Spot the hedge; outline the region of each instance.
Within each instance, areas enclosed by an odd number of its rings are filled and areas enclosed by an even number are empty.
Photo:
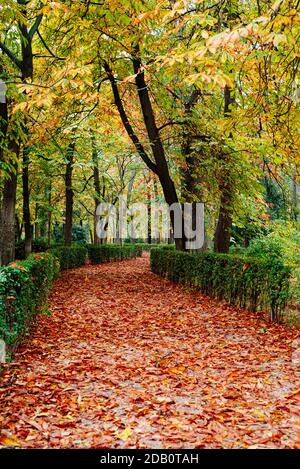
[[[60,270],[64,270],[72,268],[79,267],[85,264],[87,257],[88,252],[86,247],[78,245],[74,246],[67,247],[63,246],[53,248],[49,251],[58,258],[60,265]]]
[[[32,254],[27,260],[15,262],[5,267],[0,268],[0,338],[6,343],[6,353],[8,358],[10,358],[24,335],[28,332],[33,321],[37,313],[43,308],[54,279],[59,271],[59,264],[56,258],[50,253]]]
[[[175,249],[175,244],[157,244],[139,243],[135,243],[134,246],[135,246],[143,252],[144,251],[149,252],[153,249],[159,248],[162,249],[172,250]]]
[[[98,264],[111,261],[123,260],[137,257],[141,255],[141,251],[135,244],[122,246],[105,244],[107,245],[88,245],[88,250],[89,258],[93,264]]]
[[[151,253],[151,270],[155,273],[174,281],[197,287],[202,293],[244,308],[254,311],[266,309],[270,311],[272,320],[277,320],[285,307],[289,298],[289,289],[291,272],[290,268],[277,259],[264,260],[256,258],[249,258],[228,254],[204,253],[190,253],[158,249],[153,249]]]

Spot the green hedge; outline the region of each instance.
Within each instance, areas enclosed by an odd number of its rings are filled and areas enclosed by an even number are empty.
[[[66,247],[64,246],[53,248],[50,251],[53,255],[57,257],[59,261],[61,270],[64,270],[72,268],[79,267],[85,264],[87,257],[87,248],[83,246],[77,245],[76,246]]]
[[[153,249],[159,248],[162,249],[172,250],[175,249],[175,244],[153,244],[143,243],[139,243],[129,244],[129,243],[125,245],[128,246],[126,245],[132,246],[133,245],[138,248],[141,252],[146,251],[144,252],[149,252]]]
[[[105,244],[107,245],[89,245],[88,248],[89,258],[93,264],[98,264],[111,261],[118,260],[123,260],[137,257],[142,254],[140,250],[135,244],[131,245],[127,245],[123,246],[113,245]]]
[[[38,311],[42,309],[45,303],[53,281],[59,270],[59,264],[56,258],[49,253],[44,253],[40,254],[33,254],[27,260],[15,262],[5,267],[0,268],[0,339],[4,340],[6,344],[6,352],[9,359],[12,356],[13,352],[21,340],[25,333],[27,333]]]
[[[289,287],[291,272],[290,268],[277,259],[264,260],[255,258],[248,258],[227,254],[205,253],[190,253],[175,251],[156,249],[151,251],[151,268],[153,272],[177,282],[181,282],[196,287],[205,294],[254,311],[261,309],[270,310],[272,319],[276,320],[285,307],[289,297]]]

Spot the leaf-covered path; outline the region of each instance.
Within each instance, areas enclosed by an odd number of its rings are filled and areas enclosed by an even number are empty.
[[[127,262],[85,267],[63,273],[56,283],[50,301],[52,316],[40,316],[33,336],[18,352],[12,366],[6,365],[0,391],[0,408],[1,446],[19,445],[23,447],[93,447],[200,448],[277,447],[299,448],[299,356],[293,348],[300,339],[295,330],[278,325],[267,324],[256,315],[234,309],[160,278],[149,272],[149,260],[145,258]]]

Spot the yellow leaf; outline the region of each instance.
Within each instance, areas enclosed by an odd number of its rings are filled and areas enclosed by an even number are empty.
[[[128,427],[124,429],[121,433],[117,434],[117,437],[120,439],[125,441],[126,440],[132,435],[132,431],[130,427]]]
[[[17,437],[13,436],[9,437],[2,435],[0,435],[0,445],[5,446],[13,447],[17,447],[21,446],[21,445]]]
[[[180,366],[178,367],[174,367],[169,369],[170,373],[177,374],[183,374],[185,370],[185,367],[184,366]]]
[[[146,12],[141,14],[135,19],[134,18],[133,25],[137,25],[141,23],[144,20],[151,16],[153,13],[151,10],[150,12]]]
[[[264,421],[266,420],[266,416],[265,415],[262,411],[258,409],[254,409],[253,412],[253,416],[257,417],[260,421]]]

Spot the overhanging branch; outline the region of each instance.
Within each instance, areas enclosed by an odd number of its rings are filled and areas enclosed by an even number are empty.
[[[15,56],[15,54],[10,51],[10,50],[4,43],[0,42],[0,48],[10,59],[20,70],[22,69],[22,65],[20,60]]]
[[[104,68],[110,81],[114,97],[115,103],[117,107],[120,116],[123,124],[138,153],[147,166],[150,170],[157,174],[157,167],[155,163],[150,159],[145,150],[134,131],[129,121],[120,96],[119,91],[116,80],[110,67],[107,62],[104,62]]]
[[[37,32],[41,22],[43,18],[43,14],[41,14],[36,18],[35,22],[29,31],[28,36],[29,34],[30,39],[32,40],[35,33]]]

